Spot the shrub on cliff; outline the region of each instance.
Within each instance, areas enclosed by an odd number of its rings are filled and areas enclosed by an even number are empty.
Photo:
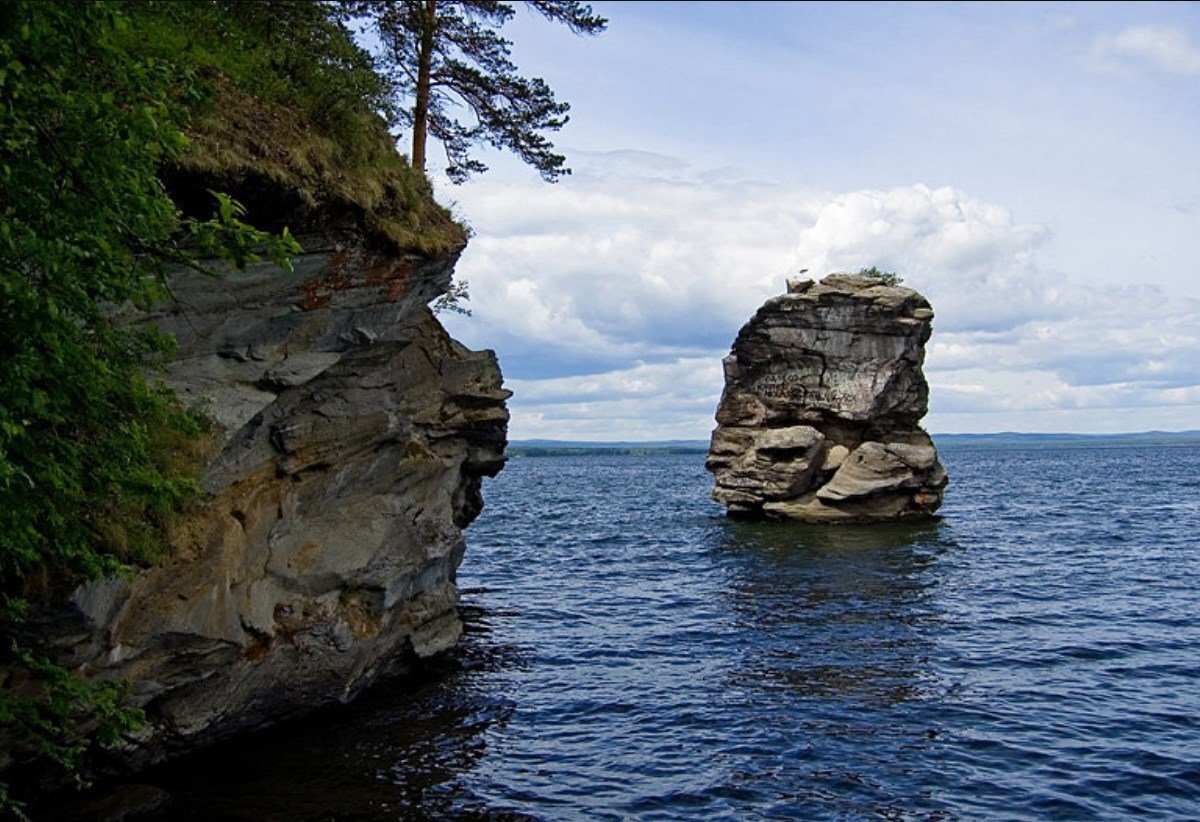
[[[132,21],[122,40],[130,50],[154,60],[190,66],[195,76],[186,133],[190,143],[171,162],[164,179],[184,210],[205,199],[208,187],[231,192],[245,200],[255,224],[326,223],[328,215],[347,215],[374,237],[400,249],[439,254],[464,244],[468,233],[434,199],[429,180],[397,153],[389,127],[397,118],[394,89],[340,18],[343,4],[298,0],[279,2],[170,2],[139,0],[124,5]]]
[[[159,168],[185,150],[184,105],[194,91],[193,74],[185,67],[137,55],[121,44],[130,22],[115,3],[6,3],[0,6],[0,585],[5,681],[0,696],[0,716],[8,755],[18,760],[45,757],[71,769],[91,737],[111,741],[137,717],[118,709],[113,685],[87,685],[15,639],[30,598],[155,559],[162,520],[196,489],[195,479],[177,452],[200,428],[169,391],[143,375],[171,342],[153,331],[129,331],[113,321],[114,307],[163,298],[168,268],[218,256],[240,266],[264,254],[283,264],[296,246],[288,236],[272,237],[241,222],[237,203],[222,195],[215,215],[206,221],[182,216],[156,176]],[[0,802],[9,803],[7,789],[0,785]]]
[[[893,272],[882,270],[875,266],[861,269],[857,272],[859,276],[867,277],[878,281],[884,285],[891,286],[898,286],[904,282],[903,278],[897,274]]]

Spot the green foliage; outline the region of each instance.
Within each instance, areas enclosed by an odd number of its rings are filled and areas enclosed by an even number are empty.
[[[563,155],[557,154],[543,132],[560,130],[567,121],[568,103],[558,101],[544,79],[520,77],[511,58],[511,42],[497,32],[516,14],[512,4],[490,0],[344,0],[349,14],[365,19],[382,44],[381,60],[400,95],[413,101],[413,107],[400,110],[400,123],[414,130],[414,164],[423,165],[425,130],[441,142],[448,158],[447,176],[458,183],[488,167],[470,155],[471,148],[481,143],[514,153],[551,182],[568,173]],[[566,25],[577,34],[594,34],[603,31],[608,21],[594,14],[590,6],[571,0],[535,0],[524,5],[546,19]]]
[[[126,329],[113,322],[111,306],[146,303],[165,296],[165,274],[171,265],[194,263],[198,256],[219,256],[239,266],[256,260],[259,248],[278,263],[298,248],[288,235],[274,240],[242,223],[240,206],[219,194],[217,217],[207,221],[183,220],[155,175],[158,165],[177,156],[186,143],[179,125],[185,112],[172,101],[192,77],[172,66],[150,59],[136,59],[112,43],[127,22],[116,7],[104,3],[7,5],[0,26],[0,183],[0,352],[0,486],[5,504],[0,510],[0,582],[7,592],[32,568],[46,563],[91,577],[115,572],[121,558],[94,549],[99,524],[112,508],[138,499],[148,514],[168,511],[195,486],[189,479],[164,476],[154,466],[148,448],[151,430],[167,427],[191,435],[197,427],[166,391],[141,377],[144,364],[170,350],[171,341],[152,331]]]
[[[212,102],[196,113],[187,127],[192,140],[177,166],[192,178],[209,180],[212,185],[254,194],[259,201],[300,202],[304,207],[300,217],[324,213],[353,214],[370,234],[404,250],[438,255],[464,244],[467,232],[433,198],[431,186],[424,174],[410,167],[396,152],[393,139],[381,119],[375,118],[371,140],[350,153],[340,138],[323,133],[293,108],[255,98],[223,79],[217,79]],[[255,219],[277,219],[281,214],[251,215]]]
[[[209,191],[217,201],[217,216],[208,221],[184,220],[183,225],[186,233],[188,252],[195,258],[217,258],[230,262],[237,270],[260,261],[263,253],[276,265],[289,273],[293,271],[290,255],[302,250],[285,226],[277,238],[242,221],[247,211],[242,205],[224,193]]]
[[[436,313],[441,313],[445,311],[470,316],[472,311],[463,304],[469,300],[469,283],[464,280],[452,284],[445,293],[434,302],[432,310]]]
[[[424,172],[411,168],[396,151],[389,126],[395,119],[393,90],[339,16],[340,4],[307,0],[172,2],[132,0],[124,4],[132,23],[122,35],[122,44],[141,56],[191,66],[195,80],[188,102],[192,115],[186,129],[191,142],[172,163],[190,175],[205,178],[223,190],[252,192],[258,201],[299,202],[306,214],[354,214],[369,233],[403,249],[438,255],[463,244],[466,233],[435,200]],[[287,215],[250,215],[252,221]]]
[[[859,276],[868,277],[880,281],[882,284],[890,286],[898,286],[904,282],[903,278],[893,272],[885,271],[873,266],[869,268],[864,268],[857,272]]]
[[[202,79],[221,74],[242,91],[264,102],[286,104],[322,133],[333,138],[352,161],[370,160],[379,113],[392,120],[392,87],[375,69],[371,56],[356,44],[351,33],[339,19],[336,5],[312,0],[270,0],[266,2],[194,0],[188,3],[171,0],[131,0],[124,5],[132,21],[122,42],[132,51],[158,59],[192,67]],[[201,89],[207,105],[214,103],[211,84]]]
[[[69,771],[73,771],[80,765],[80,759],[93,739],[106,746],[116,745],[122,735],[141,726],[145,717],[141,711],[122,708],[123,689],[111,682],[88,683],[70,674],[62,668],[19,648],[13,647],[14,657],[22,663],[25,690],[38,692],[37,698],[14,698],[7,693],[0,701],[0,725],[17,728],[24,736],[20,741],[26,749],[33,751]]]
[[[0,625],[9,638],[23,614],[25,598],[88,579],[121,573],[128,563],[156,560],[162,523],[197,490],[196,477],[172,456],[201,433],[201,423],[183,410],[169,389],[144,377],[147,368],[169,351],[173,341],[153,330],[124,328],[115,318],[121,305],[145,305],[166,295],[166,271],[211,256],[242,266],[262,255],[281,263],[299,248],[289,236],[273,237],[245,225],[236,202],[217,194],[217,214],[210,220],[183,219],[155,173],[185,150],[185,104],[198,95],[194,73],[171,62],[134,53],[125,46],[130,22],[119,5],[106,2],[0,3],[0,589],[4,596]],[[0,720],[15,737],[61,765],[73,768],[89,737],[108,743],[137,717],[119,709],[112,686],[87,684],[13,643],[4,662],[12,674],[0,696]]]

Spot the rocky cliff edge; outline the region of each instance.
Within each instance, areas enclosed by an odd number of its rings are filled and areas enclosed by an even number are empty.
[[[493,353],[469,351],[448,336],[426,304],[447,290],[458,251],[432,256],[374,249],[370,241],[342,234],[337,241],[309,235],[291,276],[268,264],[218,278],[180,271],[171,282],[174,299],[159,311],[130,321],[155,323],[180,341],[167,381],[190,404],[198,404],[215,425],[201,501],[172,525],[168,560],[132,576],[93,583],[74,591],[70,607],[29,625],[61,661],[87,678],[127,682],[131,702],[145,710],[148,722],[117,753],[123,764],[137,766],[322,705],[347,700],[371,683],[454,644],[460,635],[455,573],[465,550],[462,530],[481,510],[480,481],[503,467],[508,415],[500,372]]]

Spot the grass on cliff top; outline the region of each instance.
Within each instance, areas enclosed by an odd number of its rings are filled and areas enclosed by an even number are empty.
[[[178,163],[178,172],[249,202],[251,221],[287,218],[314,223],[347,216],[371,234],[400,248],[434,255],[465,243],[468,231],[435,201],[428,179],[397,152],[387,121],[394,115],[392,89],[330,5],[296,0],[269,2],[162,2],[158,0],[131,0],[126,5],[133,23],[128,34],[134,48],[192,68],[199,77],[204,99],[190,101],[192,116],[186,130],[192,142]],[[274,193],[284,213],[271,214],[262,197]]]
[[[297,108],[256,98],[219,77],[212,101],[194,114],[187,130],[191,143],[179,162],[181,171],[197,174],[244,200],[248,191],[263,186],[297,200],[302,212],[315,215],[350,215],[362,228],[402,249],[437,254],[456,248],[467,240],[467,230],[433,199],[432,188],[422,172],[412,169],[394,148],[393,140],[379,116],[363,115],[362,131],[352,144],[317,127]],[[251,208],[251,222],[260,209]]]

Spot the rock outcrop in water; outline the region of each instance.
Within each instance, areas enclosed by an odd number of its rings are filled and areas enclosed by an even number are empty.
[[[928,387],[922,372],[925,344],[930,335],[933,310],[918,292],[857,275],[833,274],[821,281],[789,280],[787,293],[769,300],[741,330],[724,365],[725,383],[706,466],[715,476],[714,498],[733,516],[760,516],[818,522],[867,522],[930,517],[939,506],[947,480],[932,441],[918,423],[927,411]]]
[[[217,425],[200,503],[173,527],[169,559],[128,579],[109,579],[75,591],[69,608],[30,621],[38,644],[85,677],[128,683],[131,702],[146,711],[147,724],[120,755],[125,763],[137,765],[328,703],[346,700],[382,676],[404,670],[415,660],[452,646],[460,635],[455,574],[465,548],[461,530],[481,511],[480,480],[502,469],[508,416],[500,372],[492,352],[471,352],[448,336],[426,304],[447,289],[458,251],[433,257],[374,249],[365,238],[335,241],[309,236],[292,276],[266,264],[219,279],[183,272],[172,281],[173,304],[142,321],[153,321],[180,341],[167,381],[188,401],[197,401]]]

